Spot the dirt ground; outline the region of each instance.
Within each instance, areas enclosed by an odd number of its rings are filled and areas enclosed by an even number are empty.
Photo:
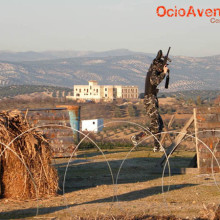
[[[70,160],[68,158],[54,160],[54,165],[58,170],[60,182],[60,190],[58,196],[47,198],[42,200],[18,201],[2,199],[0,203],[0,219],[104,219],[108,217],[110,219],[157,219],[149,216],[175,216],[176,218],[193,219],[199,218],[208,219],[213,219],[215,214],[216,208],[219,204],[220,200],[220,175],[216,174],[200,174],[194,169],[192,173],[182,174],[173,173],[170,175],[166,174],[163,178],[161,169],[157,166],[162,153],[153,153],[150,148],[139,148],[129,154],[129,148],[106,150],[102,152],[95,150],[79,151],[77,158]],[[170,160],[170,164],[171,170],[183,167],[187,167],[195,152],[176,151]]]

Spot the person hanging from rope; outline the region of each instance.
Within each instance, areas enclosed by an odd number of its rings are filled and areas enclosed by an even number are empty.
[[[163,50],[159,50],[156,57],[153,61],[149,68],[146,76],[145,85],[145,90],[144,103],[146,111],[147,116],[150,118],[150,125],[149,130],[147,129],[143,131],[138,134],[131,137],[132,142],[135,146],[139,143],[137,142],[146,135],[151,135],[151,132],[154,136],[155,134],[154,141],[154,146],[153,151],[156,152],[162,150],[163,150],[160,146],[159,140],[161,135],[160,134],[162,131],[164,126],[163,125],[163,121],[159,113],[159,105],[158,101],[157,94],[160,90],[156,87],[164,80],[165,76],[169,74],[169,70],[166,64],[164,66],[164,57],[162,51]]]

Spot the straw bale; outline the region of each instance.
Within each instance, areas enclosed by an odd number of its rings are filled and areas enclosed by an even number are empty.
[[[0,147],[1,159],[0,174],[1,196],[6,198],[21,199],[41,198],[56,194],[58,189],[58,177],[57,172],[51,164],[51,148],[41,132],[34,130],[27,132],[30,128],[27,121],[21,115],[20,111],[14,111],[10,112],[0,112]],[[13,139],[14,141],[10,143]]]

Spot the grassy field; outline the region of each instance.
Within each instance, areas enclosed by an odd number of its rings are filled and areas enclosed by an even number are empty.
[[[101,152],[94,149],[83,151],[78,151],[77,157],[70,160],[67,158],[54,160],[54,165],[57,169],[59,174],[60,190],[58,196],[47,198],[42,200],[18,201],[2,199],[0,205],[0,219],[133,219],[153,219],[152,216],[175,216],[179,218],[191,219],[196,218],[211,219],[219,202],[220,197],[220,192],[218,187],[220,176],[215,174],[215,182],[211,174],[200,174],[196,172],[187,174],[167,174],[163,177],[157,166],[162,153],[153,153],[150,148],[141,147],[129,153],[131,148],[118,148]],[[180,151],[174,153],[170,161],[171,169],[181,167],[187,167],[195,152]]]

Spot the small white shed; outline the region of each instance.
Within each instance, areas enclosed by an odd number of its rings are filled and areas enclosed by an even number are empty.
[[[89,131],[97,133],[98,132],[102,131],[103,127],[103,121],[105,120],[101,119],[92,119],[90,120],[82,120],[82,131]]]

